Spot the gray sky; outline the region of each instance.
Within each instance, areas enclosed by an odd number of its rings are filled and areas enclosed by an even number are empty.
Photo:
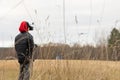
[[[14,40],[15,36],[19,33],[18,29],[21,22],[21,21],[25,20],[31,23],[33,22],[35,23],[34,28],[35,26],[35,30],[31,32],[30,32],[34,37],[35,43],[39,44],[51,42],[59,42],[63,43],[64,41],[63,19],[63,0],[11,0],[0,0],[0,26],[1,24],[0,31],[0,46],[5,46],[9,47],[10,46],[14,46]],[[92,44],[96,43],[99,39],[99,38],[103,38],[109,35],[109,34],[111,30],[115,25],[116,22],[116,27],[119,28],[120,24],[119,22],[120,18],[120,0],[64,0],[65,2],[65,22],[66,36],[66,40],[68,44],[70,44],[78,42],[82,44]],[[80,34],[83,33],[85,34]]]

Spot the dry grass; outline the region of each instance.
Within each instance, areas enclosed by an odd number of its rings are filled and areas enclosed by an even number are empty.
[[[32,74],[31,80],[120,80],[120,75],[119,77],[120,71],[120,62],[101,61],[97,61],[83,60],[36,60],[34,63],[33,76]],[[0,80],[17,80],[19,70],[17,69],[19,69],[19,65],[18,65],[17,61],[11,60],[6,61],[4,60],[2,61],[0,61]]]

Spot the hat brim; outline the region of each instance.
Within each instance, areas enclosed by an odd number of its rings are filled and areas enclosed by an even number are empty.
[[[29,30],[33,30],[33,27],[31,26],[29,26]]]
[[[33,27],[29,25],[28,21],[27,23],[29,30],[33,30]]]

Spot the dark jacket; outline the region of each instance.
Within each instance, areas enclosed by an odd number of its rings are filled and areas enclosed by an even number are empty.
[[[32,56],[32,54],[34,46],[33,36],[25,29],[27,29],[25,25],[27,25],[25,24],[23,25],[21,25],[19,29],[20,31],[20,32],[15,38],[15,49],[17,54],[18,60],[18,62],[21,64],[30,62],[29,61],[29,60]]]

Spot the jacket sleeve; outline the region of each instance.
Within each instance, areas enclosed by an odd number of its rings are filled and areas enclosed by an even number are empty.
[[[29,56],[32,57],[33,50],[34,46],[34,40],[32,35],[30,33],[28,40],[28,44]]]

